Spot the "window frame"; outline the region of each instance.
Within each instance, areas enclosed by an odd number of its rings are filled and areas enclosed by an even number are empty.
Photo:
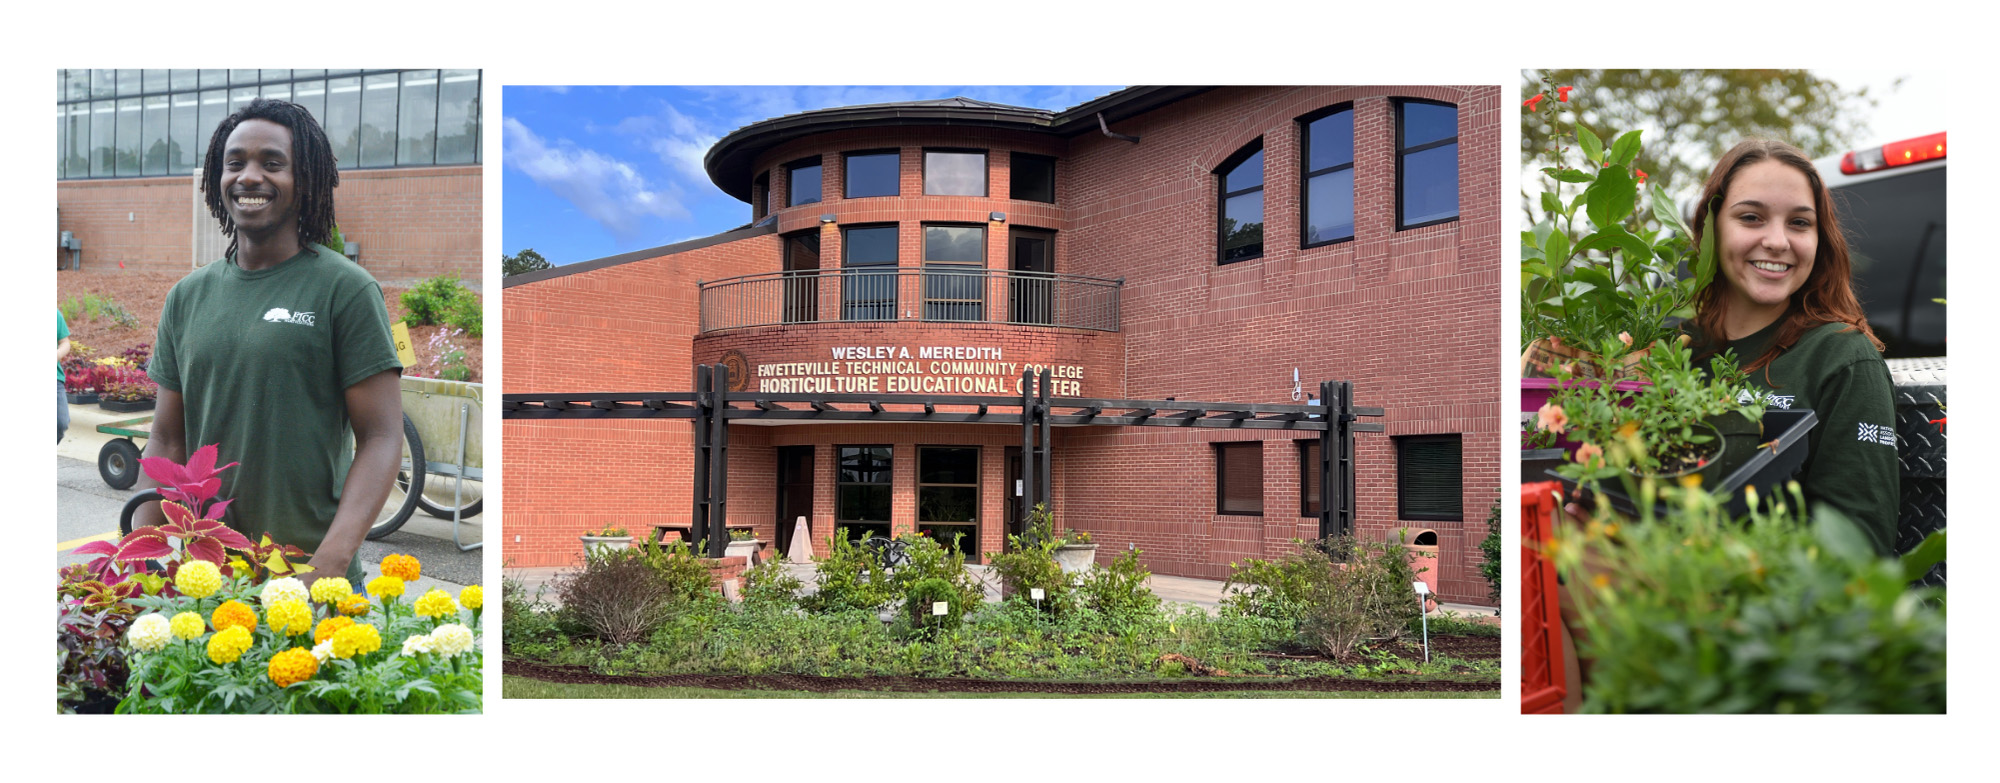
[[[900,298],[901,272],[901,255],[900,222],[842,225],[840,229],[841,320],[862,322],[900,321],[902,303]],[[890,229],[897,240],[892,244],[896,251],[894,264],[864,264],[857,267],[850,262],[853,245],[849,238],[852,231]],[[875,275],[889,278],[886,286],[889,297],[886,301],[889,312],[887,318],[856,318],[851,316],[860,308],[881,308],[885,300],[856,298],[865,295],[882,283],[868,280]],[[890,271],[866,274],[847,271],[851,269],[881,269]],[[822,244],[821,257],[822,270],[826,262]]]
[[[916,446],[918,462],[916,474],[916,527],[920,532],[926,525],[969,528],[969,545],[960,546],[959,551],[965,552],[968,560],[977,562],[981,554],[980,537],[983,525],[981,480],[983,476],[984,458],[983,448],[977,445],[920,444]],[[973,518],[966,522],[926,521],[923,517],[923,503],[924,489],[930,487],[971,487],[973,495]],[[947,483],[929,483],[924,481],[924,454],[929,449],[949,449],[968,450],[973,453],[973,482],[969,484]],[[948,546],[945,541],[932,537],[942,546]]]
[[[1397,514],[1398,519],[1415,521],[1464,522],[1463,486],[1464,466],[1464,446],[1462,433],[1436,433],[1399,436],[1394,438],[1397,466],[1396,470]],[[1459,493],[1459,510],[1454,513],[1410,510],[1405,502],[1408,496],[1409,464],[1405,451],[1407,446],[1419,443],[1452,443],[1458,445]]]
[[[1313,454],[1321,445],[1320,439],[1298,439],[1297,442],[1301,469],[1300,474],[1300,517],[1318,517],[1325,505],[1326,496],[1325,487],[1320,487],[1317,499],[1309,495],[1312,481],[1318,477],[1318,461]]]
[[[901,196],[900,167],[901,148],[896,148],[847,151],[842,153],[843,181],[843,199],[897,197]],[[896,186],[892,193],[857,196],[851,192],[854,179],[851,175],[851,164],[853,157],[894,156],[896,160],[894,181]]]
[[[1260,489],[1263,485],[1262,456],[1264,440],[1253,440],[1251,441],[1220,441],[1212,443],[1215,459],[1215,486],[1216,500],[1214,514],[1219,515],[1264,517],[1264,502],[1261,490],[1257,496],[1257,510],[1253,512],[1226,510],[1225,505],[1227,480],[1224,454],[1231,450],[1251,451],[1258,456],[1254,462],[1258,467],[1256,484]]]
[[[1014,200],[1053,204],[1057,203],[1057,157],[1024,152],[1012,151],[1010,155],[1010,184],[1009,199]],[[1025,198],[1016,194],[1016,183],[1020,180],[1013,175],[1018,171],[1018,162],[1023,160],[1045,161],[1048,167],[1049,179],[1049,197],[1046,201],[1035,198]]]
[[[1213,172],[1218,199],[1215,227],[1217,241],[1215,258],[1218,266],[1227,265],[1261,259],[1265,254],[1265,242],[1260,242],[1254,254],[1232,259],[1227,257],[1227,236],[1223,231],[1226,218],[1229,199],[1255,193],[1262,194],[1267,184],[1261,165],[1258,174],[1258,184],[1253,188],[1246,188],[1236,191],[1229,191],[1227,182],[1229,175],[1251,158],[1264,150],[1264,139],[1261,135],[1229,156]],[[1266,221],[1260,220],[1258,225],[1266,225]]]
[[[1313,178],[1354,170],[1357,157],[1352,149],[1354,112],[1354,103],[1350,101],[1332,105],[1302,116],[1296,120],[1300,142],[1299,171],[1299,225],[1300,249],[1307,249],[1351,242],[1358,237],[1358,220],[1354,220],[1354,231],[1345,237],[1315,242],[1309,241],[1308,230],[1310,211],[1310,189]],[[1316,170],[1311,170],[1311,139],[1310,126],[1319,120],[1326,119],[1344,111],[1349,114],[1350,132],[1350,155],[1347,163]],[[1355,201],[1350,193],[1350,206]]]
[[[833,450],[835,477],[834,524],[835,530],[845,527],[852,529],[856,526],[886,526],[893,534],[895,449],[893,444],[834,444]],[[842,489],[849,486],[885,486],[890,488],[889,520],[842,519]],[[843,481],[841,475],[844,452],[848,449],[882,449],[887,451],[884,470],[889,476],[888,482],[853,482]]]
[[[824,202],[824,174],[823,155],[814,155],[791,161],[783,165],[786,185],[786,208]],[[810,167],[820,167],[820,186],[813,201],[801,202],[796,200],[797,193],[795,171]]]
[[[1405,224],[1403,209],[1404,205],[1405,159],[1408,155],[1450,145],[1458,145],[1462,134],[1455,132],[1450,137],[1429,142],[1412,147],[1405,147],[1403,141],[1406,128],[1404,107],[1410,104],[1422,104],[1452,107],[1463,120],[1462,107],[1456,104],[1437,100],[1417,98],[1393,98],[1392,103],[1394,129],[1393,134],[1395,181],[1394,205],[1397,232],[1458,221],[1462,215],[1462,205],[1452,216],[1414,224]],[[1462,180],[1454,176],[1455,181],[1462,188]]]
[[[954,197],[972,197],[985,198],[991,196],[992,158],[990,149],[946,147],[925,147],[921,150],[923,155],[922,166],[922,184],[924,196]],[[981,156],[983,173],[980,192],[976,194],[948,194],[930,193],[929,158],[931,153],[968,154],[977,154]]]

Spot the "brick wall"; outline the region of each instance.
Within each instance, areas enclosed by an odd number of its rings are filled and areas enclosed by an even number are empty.
[[[347,240],[361,243],[361,264],[380,281],[403,282],[453,272],[474,282],[481,278],[483,176],[478,165],[413,169],[343,171],[335,193],[337,220]],[[205,230],[214,227],[190,175],[108,180],[67,180],[58,182],[59,230],[74,231],[82,243],[86,268],[111,268],[122,262],[128,269],[191,270],[193,261],[193,232],[198,224]],[[58,261],[67,263],[69,253],[58,250]]]

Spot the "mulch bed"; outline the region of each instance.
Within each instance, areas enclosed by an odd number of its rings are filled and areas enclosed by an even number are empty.
[[[112,269],[62,270],[58,272],[57,303],[88,293],[109,298],[134,315],[139,323],[134,327],[122,327],[107,319],[71,321],[71,340],[90,346],[101,356],[117,356],[126,349],[141,344],[150,344],[155,340],[159,318],[167,292],[188,272],[148,271]],[[483,339],[461,336],[454,341],[468,354],[466,362],[475,383],[483,378]],[[421,326],[410,328],[410,335],[420,363],[427,359],[425,348],[430,338],[445,327]],[[400,320],[405,315],[399,298],[408,288],[384,286],[382,290],[391,321]]]
[[[897,692],[1040,693],[1067,695],[1092,695],[1134,693],[1178,693],[1248,691],[1311,692],[1462,692],[1499,691],[1498,682],[1397,679],[1369,680],[1318,677],[1286,679],[1240,678],[1206,678],[1152,681],[1096,682],[1059,682],[940,677],[827,677],[803,675],[644,675],[618,676],[597,674],[579,666],[553,666],[509,658],[504,665],[505,674],[561,684],[599,684],[662,688],[699,688],[723,690],[798,691],[821,693],[856,690]]]

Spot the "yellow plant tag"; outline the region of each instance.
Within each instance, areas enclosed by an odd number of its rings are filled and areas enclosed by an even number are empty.
[[[416,365],[417,359],[413,349],[407,325],[401,321],[392,322],[392,333],[398,358],[401,363],[407,367]]]

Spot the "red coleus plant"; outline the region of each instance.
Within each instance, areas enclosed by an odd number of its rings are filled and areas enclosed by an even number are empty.
[[[113,563],[92,562],[92,571],[109,584],[114,584],[118,564],[138,564],[142,571],[144,561],[165,558],[180,552],[184,558],[202,559],[223,567],[228,566],[226,550],[253,551],[251,541],[218,520],[231,501],[227,499],[210,504],[221,487],[217,474],[239,463],[216,467],[217,449],[212,443],[195,451],[184,466],[160,457],[140,459],[142,469],[161,486],[161,509],[168,520],[166,524],[135,529],[116,544],[96,541],[78,548],[77,554],[106,554]],[[178,539],[181,545],[177,548],[170,539]]]

